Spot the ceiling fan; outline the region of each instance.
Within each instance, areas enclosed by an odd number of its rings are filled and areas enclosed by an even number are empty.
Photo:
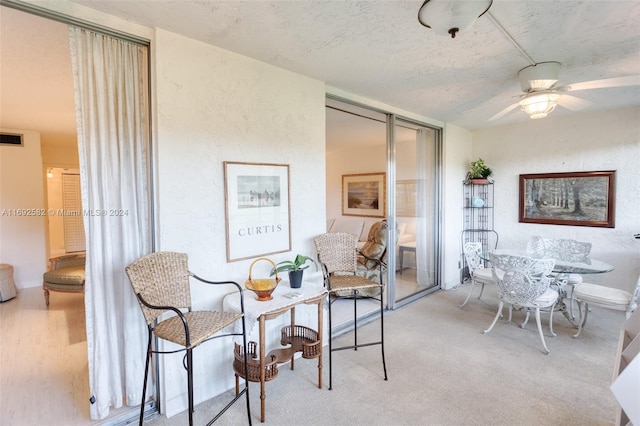
[[[630,76],[587,81],[570,84],[558,84],[558,77],[560,69],[560,62],[543,62],[525,67],[518,72],[518,77],[524,94],[519,96],[518,101],[491,117],[488,121],[500,119],[518,107],[525,112],[529,114],[532,119],[544,118],[559,105],[573,111],[577,111],[587,107],[593,103],[566,93],[585,90],[618,87],[640,85],[640,76]]]

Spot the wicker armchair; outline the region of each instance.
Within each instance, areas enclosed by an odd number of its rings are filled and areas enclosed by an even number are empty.
[[[483,332],[488,334],[492,329],[501,315],[504,303],[510,304],[509,317],[510,322],[512,307],[521,307],[527,309],[527,317],[520,327],[524,328],[528,318],[530,310],[534,310],[539,334],[541,339],[545,354],[549,353],[541,326],[540,309],[545,308],[550,308],[549,325],[551,333],[555,337],[552,324],[553,314],[553,309],[559,297],[558,291],[549,287],[553,279],[549,277],[555,263],[555,259],[535,259],[524,256],[498,255],[490,253],[493,275],[498,291],[500,299],[498,310],[491,326]],[[498,269],[505,273],[498,273]]]
[[[50,291],[67,292],[84,292],[85,282],[85,269],[86,257],[83,252],[82,254],[74,254],[62,256],[50,259],[50,266],[49,270],[43,274],[43,289],[46,306],[49,307],[50,295]]]
[[[329,389],[332,389],[332,352],[347,349],[352,349],[356,350],[360,347],[376,345],[380,345],[385,380],[387,380],[386,364],[384,353],[384,306],[383,302],[384,288],[381,275],[379,281],[373,281],[356,274],[358,260],[357,241],[355,236],[348,233],[337,232],[323,234],[314,239],[318,256],[323,271],[325,285],[329,293],[328,313],[329,319]],[[334,348],[332,344],[332,304],[337,300],[344,297],[352,298],[354,305],[354,341],[353,345]],[[380,317],[381,337],[379,341],[367,343],[358,343],[357,330],[357,300],[364,298],[379,300],[380,305]]]
[[[193,365],[192,352],[194,348],[211,339],[227,336],[243,336],[243,347],[247,348],[244,309],[244,298],[243,291],[239,284],[231,281],[214,282],[205,280],[195,275],[188,270],[187,254],[170,252],[158,252],[141,257],[125,268],[134,292],[136,296],[148,327],[148,344],[139,423],[143,422],[146,391],[150,359],[153,353],[161,354],[185,351],[185,357],[183,364],[187,370],[189,425],[193,425]],[[231,285],[237,288],[240,299],[241,313],[209,311],[192,311],[189,283],[190,276],[206,284],[217,285]],[[251,424],[248,381],[245,380],[244,389],[235,396],[214,418],[212,422],[216,420],[245,393],[249,424]],[[161,351],[152,349],[153,335],[181,346],[181,350]],[[242,333],[220,332],[237,321],[242,321]],[[247,362],[246,351],[244,357],[245,373]],[[164,313],[175,314],[167,317]]]

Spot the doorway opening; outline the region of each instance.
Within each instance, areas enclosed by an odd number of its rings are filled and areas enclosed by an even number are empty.
[[[91,317],[89,308],[85,311],[85,299],[80,295],[56,293],[48,310],[42,297],[42,274],[46,269],[46,259],[84,250],[85,244],[84,230],[85,208],[91,206],[92,199],[83,207],[78,193],[69,192],[75,199],[59,196],[49,196],[49,172],[53,180],[57,179],[56,172],[60,172],[59,188],[68,185],[77,189],[79,181],[78,173],[83,174],[95,166],[80,166],[78,159],[74,90],[69,38],[69,23],[77,26],[82,23],[69,17],[18,2],[2,2],[1,21],[3,62],[2,73],[2,126],[12,129],[33,129],[38,133],[41,155],[37,160],[38,176],[39,204],[48,213],[42,223],[41,240],[37,242],[42,253],[33,269],[40,277],[24,286],[24,294],[33,293],[33,298],[23,297],[30,309],[17,309],[17,315],[29,314],[38,315],[38,320],[32,321],[45,329],[55,327],[57,332],[63,329],[74,339],[66,345],[67,338],[53,339],[52,344],[64,360],[55,371],[35,370],[39,377],[38,382],[45,376],[58,385],[64,385],[64,391],[59,394],[74,396],[54,403],[56,409],[36,410],[24,409],[26,416],[56,414],[57,419],[66,423],[81,424],[89,419],[90,400],[87,361],[92,363],[95,357],[87,355],[87,336],[104,336],[104,333],[87,333],[86,320]],[[19,386],[21,394],[13,395],[20,400],[44,401],[50,398],[37,395],[48,387]],[[72,377],[62,367],[84,366],[78,374],[73,373],[74,383],[63,382],[59,377]],[[127,417],[129,408],[125,404],[122,408],[109,410],[108,418]],[[32,421],[17,419],[16,423],[42,423],[46,419],[30,417]],[[55,318],[60,310],[64,310],[62,317],[75,319],[64,323]],[[65,355],[68,349],[76,349],[73,360]],[[12,353],[18,355],[27,348],[16,346]],[[148,48],[141,40],[133,36],[135,44]],[[148,99],[148,73],[145,72],[145,84]],[[95,26],[90,29],[99,33],[101,27]],[[94,262],[103,265],[111,263],[101,260]],[[86,243],[91,244],[91,237],[87,236]],[[46,226],[47,221],[53,221],[54,225]],[[142,61],[148,63],[148,54]],[[109,270],[120,270],[124,268],[116,267]],[[71,211],[80,212],[75,214],[66,214]],[[37,300],[37,309],[32,309]],[[102,348],[116,346],[102,345]],[[34,355],[42,351],[32,351]],[[54,207],[49,201],[57,203]]]
[[[47,251],[49,259],[71,253],[84,252],[86,248],[86,241],[83,220],[83,212],[81,200],[79,169],[71,168],[48,167],[46,173],[47,225]]]

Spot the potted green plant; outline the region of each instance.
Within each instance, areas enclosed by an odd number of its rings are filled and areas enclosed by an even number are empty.
[[[301,286],[304,269],[306,269],[310,266],[307,262],[312,262],[316,266],[316,270],[318,269],[316,261],[309,257],[298,254],[293,261],[289,260],[279,262],[271,272],[272,277],[276,272],[288,272],[290,284],[291,288],[300,288]]]
[[[479,159],[470,163],[469,167],[469,171],[467,175],[467,180],[475,184],[488,184],[488,177],[492,175],[492,170],[485,164],[483,159],[479,157]]]

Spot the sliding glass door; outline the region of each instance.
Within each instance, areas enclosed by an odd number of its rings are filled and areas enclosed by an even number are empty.
[[[439,222],[437,217],[438,205],[438,183],[437,166],[440,129],[432,129],[420,124],[394,117],[393,147],[394,158],[389,165],[395,177],[395,211],[390,211],[390,216],[394,213],[397,231],[394,286],[390,286],[391,308],[397,303],[412,300],[416,296],[438,287],[437,267],[438,263]]]
[[[439,208],[439,195],[438,166],[440,162],[441,130],[382,111],[330,98],[327,101],[327,145],[326,158],[327,212],[328,230],[339,222],[344,230],[348,224],[363,230],[360,236],[360,243],[364,243],[371,222],[382,220],[394,225],[396,231],[389,234],[387,285],[386,294],[388,308],[392,309],[439,288],[439,248],[440,222],[437,215]],[[385,176],[384,216],[355,214],[344,206],[343,179],[358,175]],[[370,310],[376,310],[373,302]]]

